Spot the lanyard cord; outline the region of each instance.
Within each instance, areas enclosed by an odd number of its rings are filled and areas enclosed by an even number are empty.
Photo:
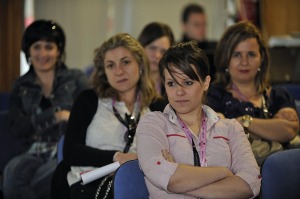
[[[250,100],[244,95],[243,95],[239,88],[234,84],[232,82],[231,89],[234,90],[244,101],[248,102]]]
[[[200,136],[200,148],[201,156],[201,160],[200,162],[199,154],[196,148],[195,144],[193,140],[191,131],[190,130],[184,122],[178,117],[178,120],[183,130],[187,136],[192,146],[193,150],[194,162],[194,166],[205,166],[207,165],[206,156],[206,140],[207,122],[206,115],[204,111],[202,111],[203,115],[202,116],[202,122]]]
[[[263,115],[265,118],[269,118],[269,114],[268,107],[267,108],[265,97],[263,93],[262,95],[262,105]],[[236,91],[239,96],[245,101],[249,102],[249,99],[245,96],[244,96],[236,85],[232,83],[232,87],[231,85],[232,90]]]
[[[198,152],[194,143],[193,138],[192,140],[192,146],[193,150],[194,162],[194,166],[201,166],[201,165]]]
[[[112,106],[114,113],[116,117],[127,129],[127,130],[124,135],[124,139],[126,143],[126,145],[123,151],[125,153],[127,153],[129,150],[131,146],[134,139],[135,134],[136,130],[136,127],[139,121],[140,117],[140,112],[138,115],[136,120],[133,119],[135,119],[133,115],[125,113],[125,120],[122,118],[117,110],[114,105],[115,103],[115,101],[113,101]]]

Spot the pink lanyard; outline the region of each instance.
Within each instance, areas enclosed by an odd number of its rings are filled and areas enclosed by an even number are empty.
[[[207,124],[207,120],[206,115],[204,111],[202,111],[203,115],[202,116],[202,122],[200,136],[200,158],[201,165],[198,166],[207,166],[206,153],[206,144],[207,140],[206,138]],[[196,150],[194,144],[191,131],[190,130],[182,120],[178,117],[178,120],[182,128],[182,129],[185,133],[194,150]],[[199,159],[199,157],[196,157],[195,156],[197,154],[199,156],[199,155],[196,151],[196,153],[193,151],[194,152],[194,159]]]
[[[231,89],[235,91],[244,101],[248,102],[249,100],[246,96],[242,94],[240,90],[236,85],[232,83]]]

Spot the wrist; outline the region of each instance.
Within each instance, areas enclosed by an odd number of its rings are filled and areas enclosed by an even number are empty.
[[[114,154],[113,158],[113,162],[114,162],[118,161],[116,159],[119,153],[120,154],[122,152],[118,151]]]

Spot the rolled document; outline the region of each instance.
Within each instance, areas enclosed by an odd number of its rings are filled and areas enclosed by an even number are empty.
[[[84,185],[107,175],[117,170],[117,169],[120,165],[120,163],[119,162],[115,162],[108,165],[95,169],[94,170],[83,173],[80,175],[82,180],[82,184],[84,184]]]

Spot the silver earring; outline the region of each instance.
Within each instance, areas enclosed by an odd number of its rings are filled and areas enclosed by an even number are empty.
[[[139,73],[142,74],[142,69],[140,69]]]
[[[27,61],[29,66],[32,65],[32,60],[30,56]]]
[[[227,67],[225,70],[225,72],[227,72],[228,74],[229,71]]]
[[[262,71],[260,70],[262,69],[258,68],[258,72]]]

